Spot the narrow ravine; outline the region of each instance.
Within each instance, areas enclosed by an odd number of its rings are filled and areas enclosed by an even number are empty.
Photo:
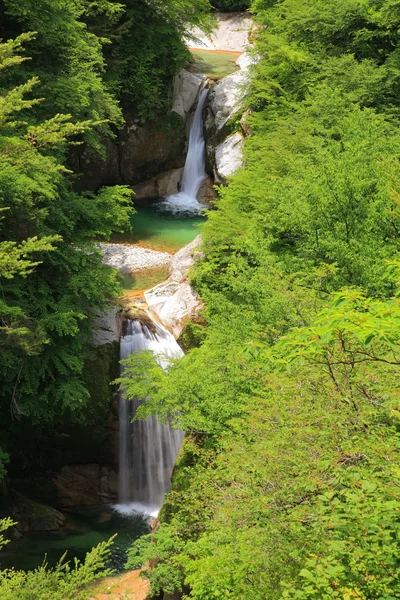
[[[105,263],[119,270],[123,278],[125,293],[121,300],[124,317],[121,335],[119,315],[115,320],[115,312],[121,313],[121,306],[99,318],[99,329],[96,333],[96,344],[107,346],[120,340],[120,358],[124,359],[134,352],[149,350],[174,357],[182,356],[182,351],[176,341],[187,319],[196,314],[201,305],[190,284],[188,273],[200,243],[198,236],[208,205],[208,195],[202,192],[205,183],[212,192],[213,179],[209,169],[206,174],[207,147],[204,134],[210,101],[209,95],[215,81],[224,82],[222,75],[230,75],[236,68],[234,62],[243,50],[241,45],[237,52],[227,51],[226,64],[216,77],[197,76],[197,90],[189,118],[191,123],[185,167],[168,175],[169,190],[160,197],[145,197],[135,202],[138,212],[131,218],[134,232],[110,243],[99,245],[103,253]],[[160,425],[155,417],[143,422],[130,422],[141,399],[131,403],[122,395],[119,402],[119,463],[117,484],[101,483],[100,495],[94,491],[101,499],[103,487],[107,487],[107,504],[111,494],[116,494],[112,509],[110,504],[94,505],[88,510],[73,506],[64,528],[49,534],[35,533],[13,543],[2,554],[3,565],[15,565],[18,554],[18,568],[35,568],[42,562],[43,554],[47,553],[50,565],[55,564],[64,550],[80,558],[94,545],[118,532],[118,537],[114,547],[112,565],[118,571],[123,569],[126,550],[132,541],[146,532],[150,517],[158,512],[171,485],[171,475],[184,432],[173,430],[167,425]],[[106,587],[96,598],[120,598],[125,591],[135,600],[144,599],[147,588],[135,573],[105,582]],[[151,329],[134,316],[138,310],[146,312],[153,322]],[[214,53],[219,70],[222,52],[207,49],[207,61],[212,66]],[[78,470],[78,476],[83,480],[95,465],[82,465]],[[192,74],[186,71],[181,80],[193,84]],[[102,479],[116,477],[107,473]],[[68,493],[68,480],[64,485]]]

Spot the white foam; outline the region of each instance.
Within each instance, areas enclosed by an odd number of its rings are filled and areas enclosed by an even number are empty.
[[[149,506],[139,503],[134,502],[132,503],[117,504],[112,507],[115,511],[124,516],[133,516],[137,514],[143,514],[150,517],[155,518],[158,516],[161,507],[153,507]]]
[[[158,208],[169,212],[175,214],[201,215],[206,208],[205,206],[199,203],[195,197],[185,193],[186,192],[180,192],[179,194],[173,195],[165,198],[162,202],[158,204]]]

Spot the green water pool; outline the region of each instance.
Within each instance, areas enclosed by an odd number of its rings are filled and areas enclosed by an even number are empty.
[[[231,74],[237,70],[236,61],[242,53],[241,52],[195,49],[191,49],[191,52],[196,61],[191,65],[190,70],[194,72],[204,74],[211,78],[221,78]]]
[[[133,215],[131,220],[132,226],[132,231],[127,233],[114,236],[113,242],[125,242],[139,245],[160,251],[165,251],[174,253],[195,239],[200,232],[201,226],[204,222],[206,218],[205,216],[190,216],[179,214],[175,214],[159,210],[159,205],[162,199],[158,199],[138,201],[134,203],[137,212]]]
[[[0,569],[11,568],[29,570],[35,569],[42,564],[45,559],[50,567],[54,567],[67,550],[67,561],[76,557],[82,561],[88,551],[101,542],[110,539],[114,534],[118,534],[111,549],[111,558],[108,566],[119,572],[123,570],[126,562],[126,552],[133,542],[141,536],[149,532],[148,520],[141,514],[124,516],[106,507],[83,509],[68,517],[66,525],[60,532],[48,533],[41,532],[25,534],[22,539],[8,543],[0,554]]]

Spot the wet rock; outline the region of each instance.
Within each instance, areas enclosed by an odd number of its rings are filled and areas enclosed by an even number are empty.
[[[159,252],[139,247],[119,244],[113,244],[99,243],[98,245],[104,256],[104,263],[114,268],[118,269],[123,273],[129,273],[133,271],[151,268],[152,267],[166,265],[170,263],[172,258],[170,254],[163,252]]]
[[[155,326],[154,322],[149,315],[145,310],[135,305],[126,308],[121,312],[121,316],[124,320],[122,330],[122,335],[126,335],[126,320],[135,320],[140,322],[148,327],[150,331],[155,331]]]
[[[178,186],[182,178],[183,172],[183,168],[175,169],[162,173],[151,179],[132,187],[132,189],[135,194],[135,199],[139,200],[149,198],[162,197],[175,194],[179,191]]]
[[[119,343],[121,331],[121,320],[118,307],[113,307],[101,315],[96,318],[96,328],[94,332],[94,345],[99,346],[115,342]]]
[[[163,325],[172,331],[175,337],[179,337],[186,320],[196,315],[201,304],[194,290],[188,283],[168,282],[157,286],[150,291],[145,293],[146,300],[151,311],[156,315]]]
[[[173,86],[173,104],[172,111],[176,113],[185,121],[188,115],[192,109],[197,99],[200,88],[205,79],[206,78],[202,75],[191,73],[185,70],[183,70],[175,76]]]
[[[214,188],[214,179],[208,176],[201,185],[199,189],[197,195],[197,201],[206,206],[212,205],[213,201],[216,197],[216,191]]]
[[[226,184],[227,178],[230,176],[242,166],[243,162],[243,136],[239,133],[235,133],[229,137],[221,144],[216,148],[215,159],[215,178],[218,183]]]

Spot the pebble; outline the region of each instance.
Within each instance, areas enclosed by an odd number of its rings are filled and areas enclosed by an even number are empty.
[[[98,245],[104,257],[104,263],[123,272],[128,272],[141,270],[164,265],[170,264],[172,260],[172,256],[168,253],[155,251],[137,246],[132,246],[119,244],[101,243]]]

